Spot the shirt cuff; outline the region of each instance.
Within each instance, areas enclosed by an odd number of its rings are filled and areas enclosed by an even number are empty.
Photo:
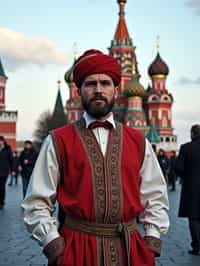
[[[47,235],[45,237],[42,241],[41,239],[41,243],[40,243],[43,248],[49,243],[55,239],[59,237],[60,237],[60,235],[57,230],[56,231],[52,231]]]
[[[160,239],[160,232],[157,226],[156,226],[152,224],[147,224],[143,225],[145,232],[145,236],[150,236]]]

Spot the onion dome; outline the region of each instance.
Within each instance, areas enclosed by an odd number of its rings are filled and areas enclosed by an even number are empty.
[[[120,4],[124,4],[128,1],[126,0],[118,0],[116,1]]]
[[[163,75],[167,76],[169,73],[169,69],[167,65],[160,56],[159,52],[158,52],[156,57],[155,59],[149,67],[148,72],[150,76],[159,75]]]
[[[125,86],[124,92],[123,92],[126,97],[132,97],[136,96],[143,97],[145,96],[145,90],[144,88],[137,79],[137,75],[134,73],[132,76],[132,78],[130,82]]]
[[[73,75],[74,63],[71,68],[70,66],[70,69],[65,73],[64,78],[67,84],[68,83],[69,84],[74,82],[73,79]]]

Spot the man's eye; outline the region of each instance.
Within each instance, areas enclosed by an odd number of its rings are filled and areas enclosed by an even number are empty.
[[[97,82],[95,81],[86,81],[85,84],[86,87],[93,87],[97,85]]]
[[[102,81],[101,82],[102,86],[110,86],[111,84],[112,83],[108,80],[104,80]]]

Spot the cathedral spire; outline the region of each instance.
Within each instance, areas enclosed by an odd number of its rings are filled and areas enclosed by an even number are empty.
[[[58,91],[55,104],[54,109],[52,113],[52,114],[49,126],[50,128],[50,130],[60,127],[64,126],[67,122],[67,118],[65,114],[65,111],[63,106],[61,94],[60,89],[61,81],[59,80],[57,81],[58,87]]]
[[[0,77],[3,77],[7,79],[7,76],[5,74],[4,69],[0,58]]]
[[[60,89],[61,81],[59,80],[57,81],[58,87],[58,91],[57,95],[54,109],[54,113],[57,112],[58,112],[64,109],[63,105],[62,100]]]
[[[119,89],[119,94],[124,87],[125,83],[126,84],[131,80],[132,76],[132,72],[136,73],[137,76],[139,80],[139,76],[140,77],[137,65],[137,61],[135,51],[136,47],[133,44],[132,39],[129,34],[125,18],[125,5],[127,1],[128,0],[117,0],[117,2],[119,6],[119,17],[118,22],[114,36],[113,40],[111,42],[111,47],[109,47],[109,52],[113,57],[117,59],[118,63],[121,65],[122,73],[121,86]]]
[[[117,1],[119,5],[119,19],[118,23],[114,37],[114,40],[119,41],[126,41],[126,42],[130,41],[130,38],[128,30],[125,19],[125,12],[124,12],[126,0],[117,0]]]

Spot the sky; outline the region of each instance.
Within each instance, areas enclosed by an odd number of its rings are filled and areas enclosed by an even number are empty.
[[[71,65],[74,57],[74,45],[78,55],[90,48],[99,49],[107,53],[114,35],[118,20],[118,6],[116,0],[76,0],[72,1],[66,0],[49,1],[45,0],[7,0],[1,2],[0,43],[0,57],[8,79],[6,87],[6,110],[18,110],[17,135],[17,140],[33,139],[33,134],[39,117],[44,111],[53,110],[58,89],[56,80],[61,80],[61,92],[64,105],[68,97],[68,87],[64,80],[64,75]],[[174,134],[178,135],[178,145],[190,140],[189,130],[192,124],[200,122],[200,38],[200,0],[170,0],[166,1],[158,0],[128,0],[125,8],[126,20],[130,35],[136,48],[136,53],[142,86],[147,87],[149,80],[147,69],[156,56],[156,38],[160,35],[160,55],[168,65],[170,70],[167,80],[167,88],[174,98],[174,102],[172,110]]]

